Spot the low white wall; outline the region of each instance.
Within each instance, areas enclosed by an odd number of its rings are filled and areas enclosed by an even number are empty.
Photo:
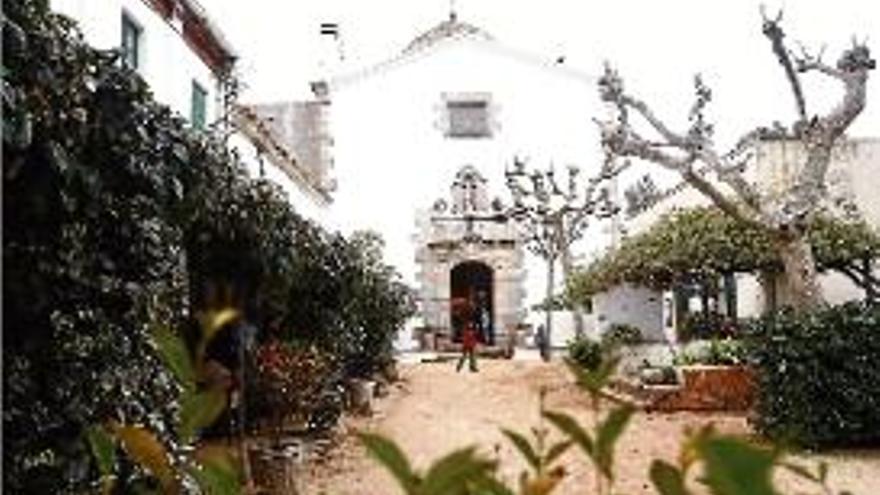
[[[614,288],[609,291],[594,295],[593,300],[593,310],[595,314],[595,332],[603,333],[613,324],[625,324],[637,327],[642,333],[644,339],[648,341],[662,341],[666,339],[663,330],[663,298],[661,293],[648,289],[626,285]]]

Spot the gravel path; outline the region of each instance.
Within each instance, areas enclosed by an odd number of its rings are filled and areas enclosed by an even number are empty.
[[[501,426],[525,433],[538,422],[538,398],[541,387],[548,387],[547,408],[569,412],[588,424],[592,417],[585,395],[572,385],[564,367],[557,362],[482,360],[479,373],[455,373],[454,362],[402,365],[402,381],[394,385],[389,396],[379,400],[376,413],[370,418],[348,418],[345,423],[346,431],[365,430],[382,432],[398,442],[416,467],[423,468],[439,456],[466,445],[478,445],[488,456],[500,456],[503,477],[512,487],[525,464],[498,430]],[[750,432],[743,415],[678,413],[654,414],[638,413],[618,445],[616,493],[655,494],[646,476],[651,460],[660,456],[674,462],[684,429],[714,422],[720,431],[745,435]],[[390,476],[370,458],[352,435],[345,435],[325,462],[308,465],[302,479],[303,492],[307,494],[352,495],[388,495],[401,493]],[[831,464],[832,485],[839,490],[847,489],[858,495],[880,494],[880,450],[824,456]],[[569,474],[554,493],[559,495],[591,493],[593,484],[592,471],[581,454],[573,449],[562,458]],[[787,493],[818,491],[781,473],[779,481]]]

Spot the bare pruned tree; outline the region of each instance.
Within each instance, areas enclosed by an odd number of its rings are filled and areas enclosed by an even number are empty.
[[[552,306],[556,260],[561,261],[564,276],[567,281],[572,269],[571,248],[573,243],[582,238],[592,219],[611,218],[620,211],[609,192],[608,182],[629,166],[629,162],[619,163],[608,156],[597,174],[582,183],[580,169],[574,166],[568,167],[567,180],[560,185],[558,177],[552,166],[546,170],[527,170],[525,161],[515,157],[513,169],[505,171],[506,184],[512,196],[513,204],[507,211],[507,216],[517,222],[522,231],[522,240],[528,249],[545,260],[547,264],[547,277],[545,305],[545,329],[544,342],[549,345],[552,333]],[[583,322],[578,308],[574,308],[576,337],[583,337]],[[549,347],[542,346],[542,357],[549,359]]]
[[[797,106],[798,118],[788,130],[777,123],[774,128],[760,127],[747,133],[726,153],[718,150],[713,140],[713,126],[704,118],[704,111],[711,98],[711,92],[698,74],[694,79],[695,101],[689,112],[689,127],[682,131],[674,130],[656,115],[644,101],[627,92],[621,76],[608,64],[599,83],[601,97],[614,109],[614,118],[600,123],[603,145],[609,156],[637,157],[674,171],[726,213],[740,221],[750,223],[765,229],[771,236],[783,262],[783,281],[789,304],[796,308],[804,308],[824,302],[810,245],[806,239],[807,229],[825,194],[826,177],[835,143],[865,107],[868,74],[876,66],[865,43],[853,40],[852,46],[844,51],[834,66],[823,63],[821,55],[813,56],[803,49],[797,54],[785,47],[780,13],[775,19],[768,18],[762,8],[763,32],[771,42],[773,52],[784,69]],[[802,144],[805,157],[790,188],[780,196],[769,197],[745,178],[745,167],[759,141],[776,138],[795,139]],[[817,72],[839,82],[845,91],[840,102],[825,115],[809,116],[799,76],[807,72]],[[641,134],[633,125],[633,117],[639,118],[656,137]]]

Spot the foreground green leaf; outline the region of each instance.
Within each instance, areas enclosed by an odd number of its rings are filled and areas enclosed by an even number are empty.
[[[210,426],[225,410],[227,403],[227,397],[225,391],[218,389],[210,389],[192,394],[187,394],[183,397],[180,415],[179,433],[183,442],[187,443],[192,440],[198,430]]]
[[[189,466],[187,470],[196,480],[203,493],[207,495],[239,495],[241,492],[239,476],[236,470],[226,462],[220,460],[208,458],[203,460],[197,465]]]
[[[595,449],[594,444],[589,434],[580,425],[574,418],[564,413],[551,411],[545,411],[542,414],[548,421],[565,434],[586,453],[589,457],[593,457]]]
[[[683,474],[679,469],[672,465],[660,460],[654,460],[651,465],[650,470],[650,479],[660,495],[689,495],[690,493],[686,488]]]
[[[86,434],[88,443],[91,451],[95,459],[102,481],[102,493],[108,494],[112,489],[114,481],[114,468],[116,461],[116,445],[113,439],[101,425],[94,425],[87,430]]]
[[[502,433],[506,436],[522,455],[530,466],[536,471],[540,471],[542,468],[542,463],[540,457],[534,450],[528,440],[520,434],[511,430],[505,429],[501,429]]]
[[[159,326],[152,332],[160,355],[166,365],[184,389],[186,391],[191,391],[195,389],[196,379],[193,365],[189,353],[185,344],[178,334],[169,328],[163,326]]]
[[[634,407],[628,406],[624,406],[611,411],[598,429],[595,446],[596,460],[599,468],[608,479],[613,479],[614,448],[620,436],[626,427],[635,411]]]
[[[705,464],[705,475],[707,484],[714,495],[778,495],[772,485],[771,474],[777,455],[772,451],[755,446],[736,438],[721,436],[702,438],[697,445],[699,453]]]
[[[368,433],[360,433],[358,437],[371,455],[375,458],[390,471],[407,493],[413,493],[418,484],[418,477],[413,471],[409,461],[399,447],[392,441],[380,435]]]
[[[479,485],[491,477],[495,467],[495,463],[476,456],[474,446],[457,450],[445,456],[433,464],[426,474],[419,493],[423,495],[432,495],[463,494],[468,493],[470,487]]]

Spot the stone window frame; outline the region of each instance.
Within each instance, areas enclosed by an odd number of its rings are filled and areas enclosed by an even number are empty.
[[[491,92],[443,92],[441,96],[439,127],[447,139],[492,139],[499,128],[497,120],[498,105],[493,101]],[[453,129],[453,119],[450,111],[455,107],[464,108],[485,107],[485,123],[480,130],[466,130],[462,132]]]

